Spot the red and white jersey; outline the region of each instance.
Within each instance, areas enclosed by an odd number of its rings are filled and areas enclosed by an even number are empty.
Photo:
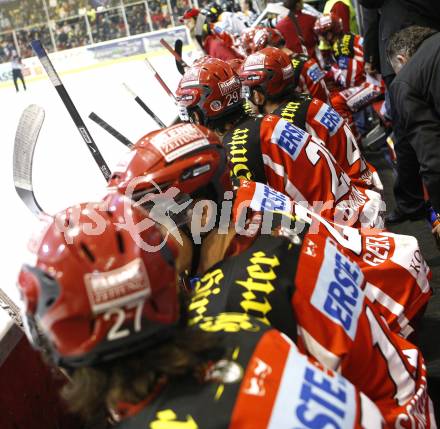
[[[291,61],[294,72],[295,80],[298,84],[296,89],[302,93],[308,93],[313,97],[319,99],[325,103],[329,103],[329,93],[324,79],[325,77],[325,72],[321,69],[317,60],[303,54],[298,54],[293,57]]]
[[[338,114],[343,117],[348,125],[356,136],[358,135],[357,129],[353,117],[353,113],[362,109],[376,100],[384,94],[385,88],[383,84],[379,86],[368,82],[365,82],[358,86],[339,91],[335,91],[331,93],[331,104]]]
[[[250,364],[245,373],[231,419],[230,429],[255,429],[259,428],[276,429],[298,427],[313,427],[318,424],[347,428],[380,428],[384,426],[383,417],[374,403],[342,376],[300,353],[294,343],[276,331],[271,331],[262,338],[255,351]]]
[[[176,381],[170,381],[141,411],[139,405],[128,413],[132,415],[116,427],[120,429],[146,428],[237,429],[280,429],[326,427],[350,429],[384,428],[384,420],[375,404],[342,376],[331,370],[324,368],[321,364],[299,352],[294,343],[284,335],[243,314],[223,313],[216,316],[207,318],[199,323],[200,329],[216,335],[226,354],[221,360],[212,362],[203,382],[192,376],[182,376]]]
[[[321,140],[334,157],[336,161],[348,175],[354,185],[375,190],[382,190],[383,186],[375,169],[367,163],[360,150],[357,141],[350,128],[343,119],[332,107],[318,99],[306,97],[300,95],[294,94],[290,101],[283,102],[273,113],[279,116],[300,128],[304,129],[314,137]]]
[[[364,65],[365,65],[363,49],[363,37],[349,33],[342,36],[340,40],[334,43],[331,49],[336,60],[336,64],[332,65],[331,71],[332,71],[335,82],[344,88],[349,88],[361,85],[365,80],[365,74]]]
[[[381,215],[383,204],[380,194],[371,190],[356,187],[321,141],[276,115],[267,115],[262,118],[250,118],[240,123],[224,137],[223,142],[228,151],[233,176],[269,184],[273,188],[287,195],[293,200],[306,206],[325,217],[338,223],[360,226],[373,226],[382,227],[383,223]]]
[[[423,428],[436,427],[426,383],[426,368],[420,351],[412,344],[391,331],[366,295],[364,285],[364,276],[359,266],[340,252],[334,242],[329,238],[319,234],[307,234],[304,239],[302,251],[295,280],[296,288],[292,301],[299,328],[299,340],[300,348],[309,353],[328,367],[339,372],[370,397],[380,409],[387,423],[392,427]]]
[[[391,331],[373,303],[368,298],[365,286],[365,277],[360,267],[343,253],[332,235],[314,231],[313,224],[304,237],[298,261],[292,260],[286,270],[296,265],[295,286],[292,302],[299,333],[299,344],[302,350],[312,355],[328,367],[341,373],[376,403],[390,426],[397,427],[435,427],[426,382],[426,369],[420,352],[413,344]],[[289,208],[289,202],[262,184],[243,182],[237,193],[238,201],[250,200],[250,208],[263,213],[268,208],[273,211],[282,211]],[[276,299],[271,302],[270,293],[267,300],[279,314],[280,307],[276,308]],[[416,421],[415,426],[408,426],[402,422]],[[273,276],[275,284],[280,276]],[[273,316],[266,315],[271,321]]]
[[[319,234],[326,235],[336,241],[340,250],[359,265],[366,279],[365,292],[368,297],[385,319],[391,330],[406,338],[415,330],[409,323],[423,312],[432,294],[429,282],[431,272],[422,255],[416,237],[409,236],[365,228],[358,230],[352,228],[333,225],[325,219],[320,219],[313,213],[312,230]],[[307,216],[304,208],[296,206],[295,213],[301,213],[301,217]]]
[[[241,185],[237,192],[235,203],[237,205],[242,201],[249,201],[251,209],[255,211],[274,210],[293,213],[300,219],[311,225],[309,229],[309,236],[315,235],[329,238],[335,242],[339,250],[358,264],[365,278],[365,294],[374,305],[385,320],[392,331],[405,338],[415,331],[410,322],[423,311],[432,294],[429,283],[431,272],[421,253],[417,240],[413,237],[365,228],[359,229],[338,225],[314,213],[303,206],[290,201],[288,197],[260,183],[241,181]]]

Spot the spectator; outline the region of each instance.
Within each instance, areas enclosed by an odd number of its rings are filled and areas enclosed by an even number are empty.
[[[282,34],[286,42],[286,48],[287,48],[296,53],[303,53],[302,43],[305,47],[309,56],[315,57],[315,48],[317,41],[314,31],[314,24],[316,20],[316,17],[302,12],[303,0],[284,0],[284,6],[290,11],[288,16],[282,19],[277,23],[276,27]]]
[[[137,4],[125,7],[126,14],[128,23],[130,30],[130,34],[134,35],[143,33],[151,30],[148,25],[147,14],[145,4]]]
[[[440,82],[438,75],[440,68],[440,34],[431,29],[417,26],[412,26],[392,35],[387,48],[387,54],[394,71],[397,75],[390,89],[392,101],[394,130],[397,140],[395,147],[397,158],[397,178],[394,189],[397,207],[388,217],[388,223],[395,223],[422,218],[426,215],[423,186],[426,186],[435,214],[440,213]],[[440,239],[440,227],[433,232]]]
[[[1,36],[0,37],[0,63],[3,62],[7,62],[10,60],[11,56],[15,51],[16,53],[16,49],[13,43],[12,35],[8,35],[6,34]]]

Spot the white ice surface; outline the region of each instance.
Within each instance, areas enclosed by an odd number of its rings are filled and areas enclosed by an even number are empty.
[[[18,302],[18,293],[16,289],[16,280],[21,264],[29,259],[26,244],[36,224],[36,220],[15,193],[12,170],[13,148],[16,127],[23,109],[30,104],[37,104],[45,108],[46,116],[35,152],[33,176],[35,194],[42,207],[51,214],[77,203],[98,200],[105,194],[106,183],[55,90],[47,78],[39,81],[28,83],[28,91],[22,92],[16,93],[14,88],[0,88],[0,186],[1,192],[0,215],[0,265],[2,277],[1,287],[14,301]],[[125,81],[167,125],[177,116],[177,109],[142,61],[135,60],[61,76],[64,84],[110,168],[114,168],[120,157],[127,151],[125,147],[88,118],[89,113],[93,111],[133,142],[158,126],[136,103],[121,85]],[[151,60],[173,91],[177,87],[179,76],[172,57],[166,53]]]

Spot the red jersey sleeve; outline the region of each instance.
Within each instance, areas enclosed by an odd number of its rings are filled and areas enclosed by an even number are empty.
[[[357,141],[350,128],[339,114],[332,107],[315,98],[310,104],[307,112],[306,123],[306,130],[314,136],[322,140],[327,148],[332,154],[337,162],[347,174],[350,178],[353,184],[359,187],[365,187],[368,189],[382,189],[382,185],[378,176],[374,169],[367,163],[360,150]]]
[[[205,41],[204,47],[206,54],[224,61],[236,59],[240,57],[230,48],[225,45],[222,40],[213,35],[208,35]]]
[[[415,237],[387,232],[369,232],[365,230],[362,234],[362,255],[357,258],[367,279],[366,294],[383,315],[392,329],[405,337],[409,336],[415,329],[409,323],[422,313],[432,294],[430,284],[431,272],[421,253],[418,242]]]
[[[313,97],[319,99],[325,103],[329,103],[329,92],[326,85],[325,80],[325,73],[320,67],[318,63],[314,58],[310,58],[309,60],[305,62],[301,71],[299,84],[301,92],[305,92],[309,93]]]

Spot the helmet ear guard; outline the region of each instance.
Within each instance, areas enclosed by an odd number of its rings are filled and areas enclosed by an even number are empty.
[[[52,300],[49,296],[46,301],[40,295],[42,291],[39,286],[39,281],[50,276],[38,268],[25,264],[22,268],[19,275],[19,283],[21,286],[21,298],[25,301],[25,305],[21,307],[22,313],[22,318],[24,330],[30,344],[37,350],[47,350],[48,342],[43,335],[42,330],[38,323],[38,318],[45,313],[50,306]],[[57,291],[55,295],[59,296],[59,287],[56,287]],[[49,289],[55,289],[49,287]]]

